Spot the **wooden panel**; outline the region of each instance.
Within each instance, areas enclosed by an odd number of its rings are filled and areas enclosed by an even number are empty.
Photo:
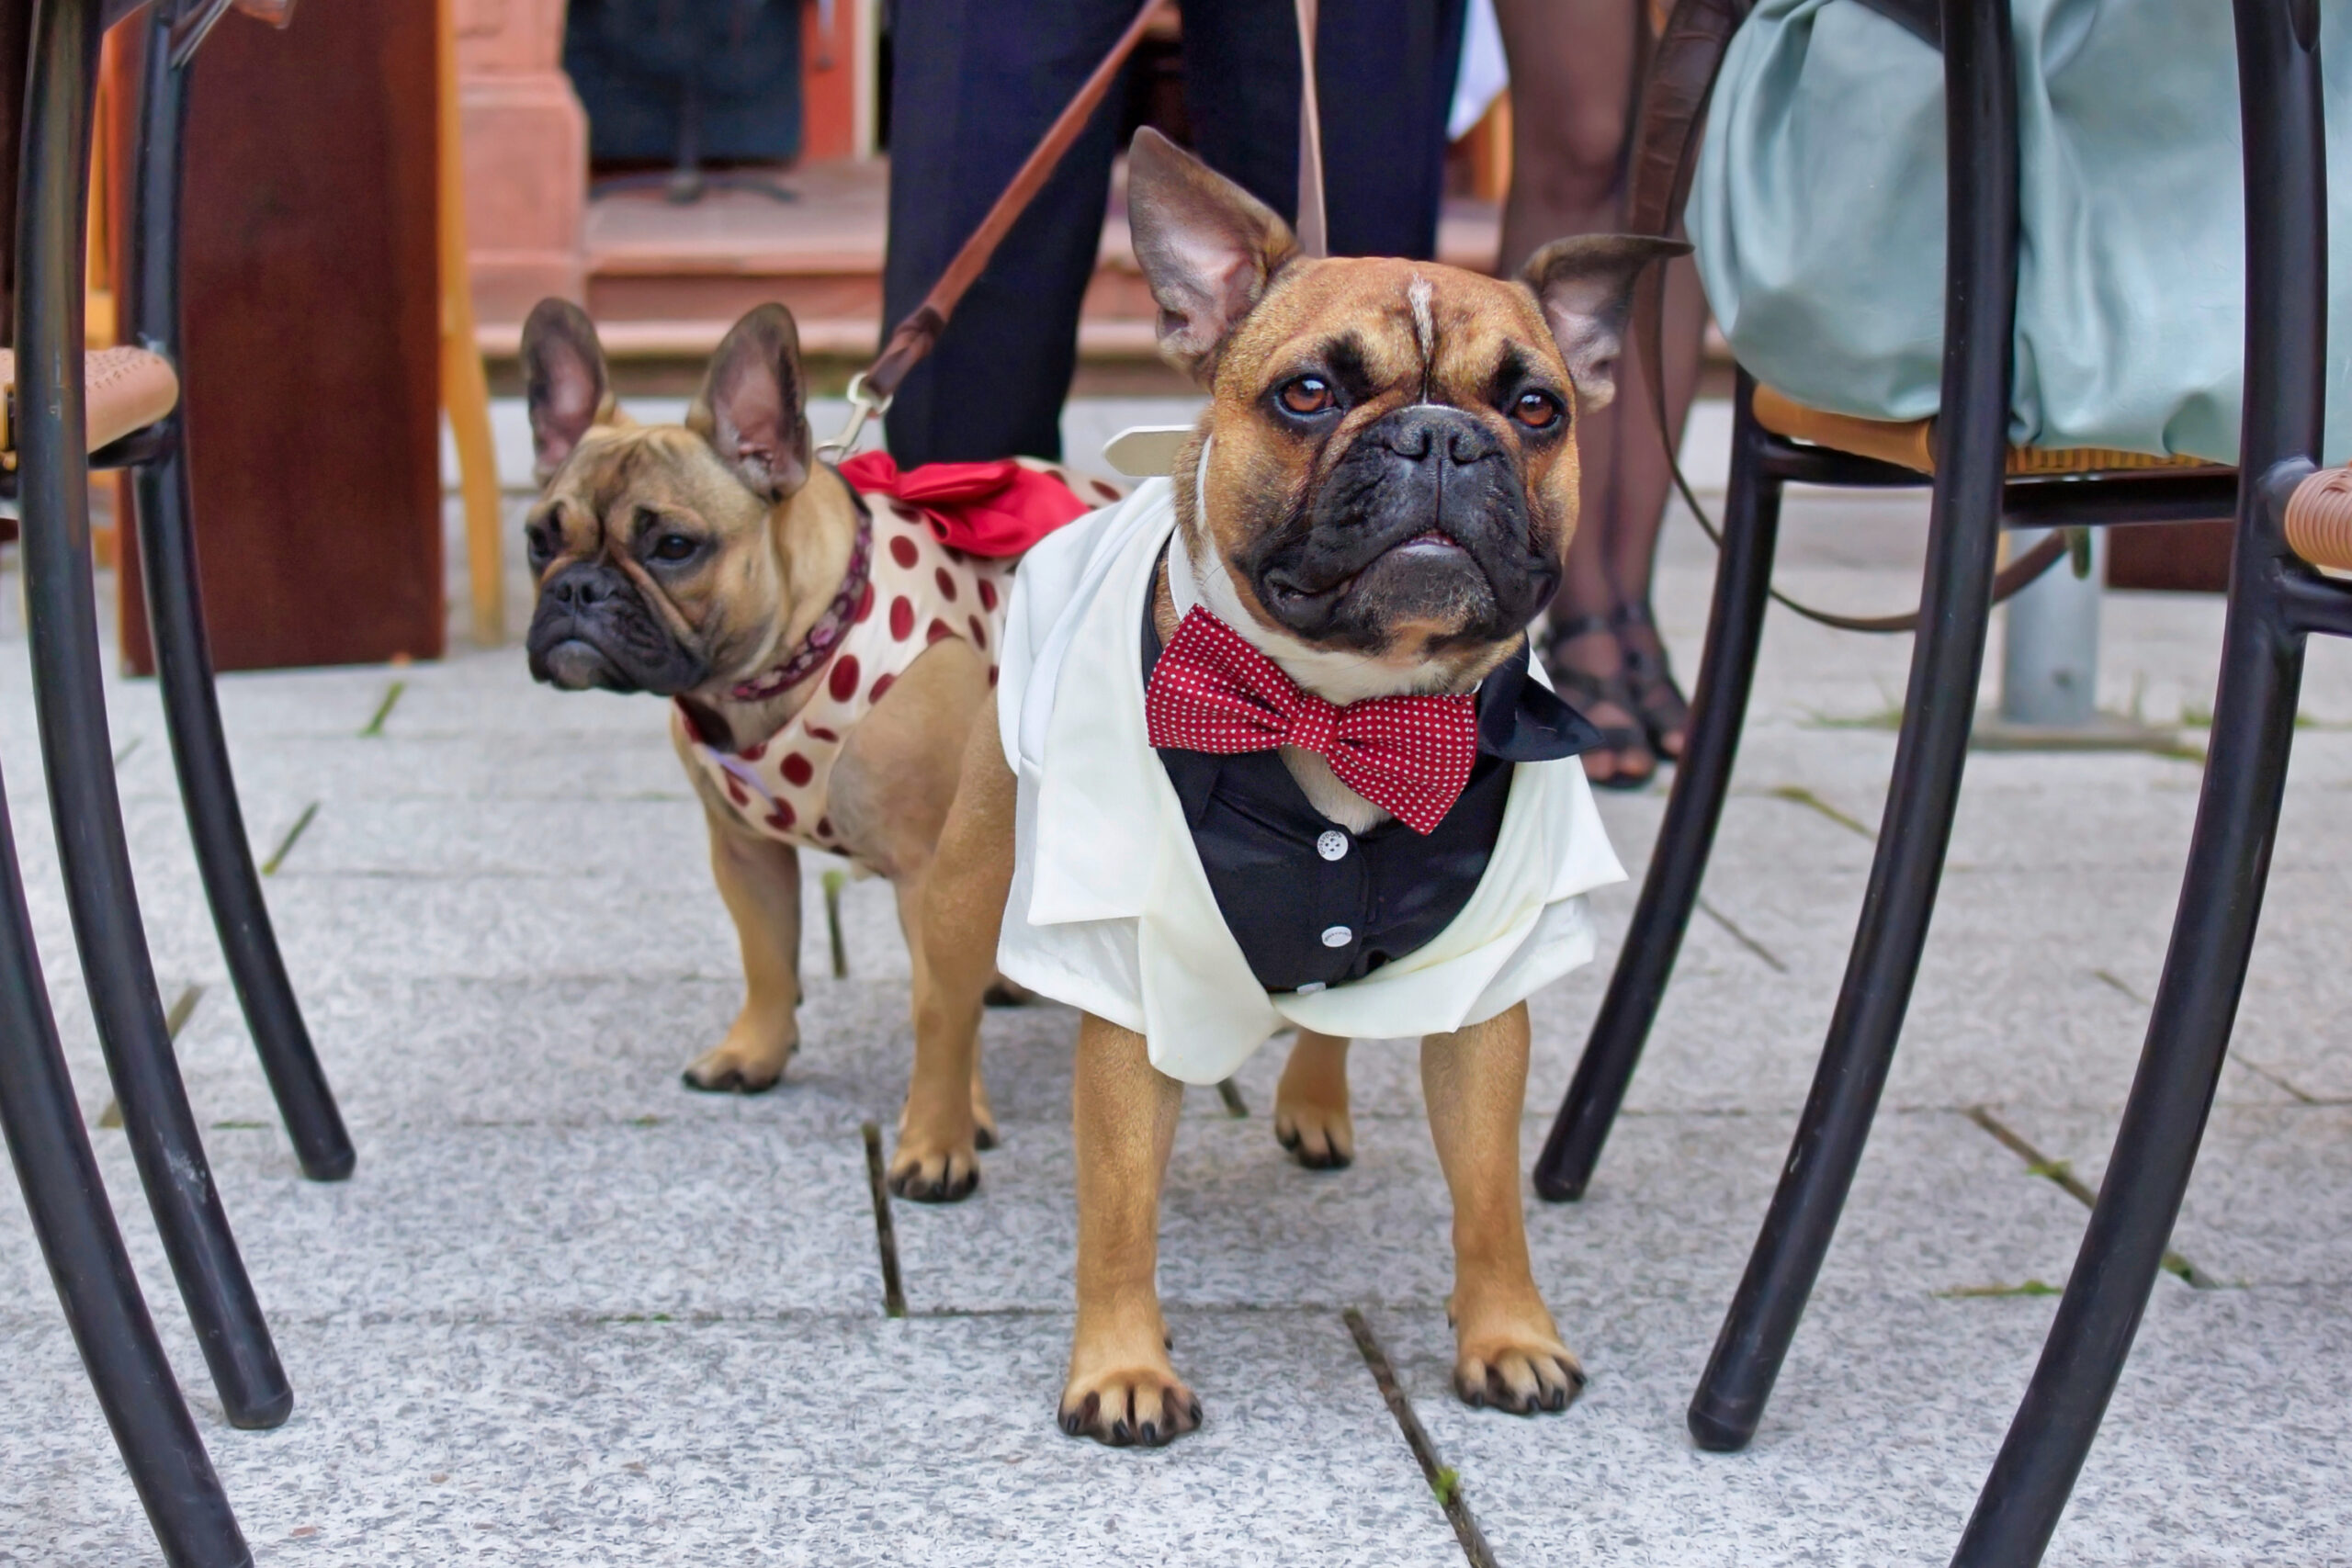
[[[322,4],[303,6],[284,33],[232,13],[217,27],[196,64],[187,156],[184,278],[188,334],[183,373],[203,584],[214,655],[222,670],[356,662],[439,655],[446,636],[438,460],[435,13],[431,5]],[[123,653],[133,671],[152,669],[134,551],[124,551]]]

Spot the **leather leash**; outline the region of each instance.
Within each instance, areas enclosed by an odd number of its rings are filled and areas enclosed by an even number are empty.
[[[819,446],[819,454],[830,462],[848,454],[868,420],[885,414],[903,378],[933,347],[960,299],[985,269],[1004,238],[1081,133],[1165,0],[1145,0],[1134,18],[1054,122],[919,306],[895,327],[876,360],[849,382],[850,418],[840,436]]]
[[[1166,0],[1145,0],[1135,17],[1051,126],[920,305],[895,327],[876,360],[849,382],[850,417],[840,434],[817,447],[820,457],[835,462],[849,453],[868,421],[885,414],[906,375],[933,350],[960,299],[985,269],[1007,234],[1079,137]],[[1298,239],[1306,254],[1321,257],[1328,250],[1315,48],[1319,0],[1295,0],[1302,62]]]
[[[1729,41],[1747,12],[1750,0],[1679,0],[1656,45],[1643,89],[1629,169],[1625,225],[1630,232],[1671,236],[1690,192],[1704,116]],[[1650,410],[1677,491],[1711,542],[1722,548],[1722,532],[1701,503],[1681,469],[1667,412],[1663,375],[1663,304],[1666,267],[1650,268],[1637,287],[1631,326],[1649,395]],[[1995,575],[1989,604],[1997,605],[2033,581],[2072,552],[2078,575],[2088,574],[2087,539],[2079,528],[2055,531]],[[1814,608],[1770,586],[1770,599],[1807,619],[1838,629],[1878,634],[1917,631],[1921,611],[1885,616],[1854,616]]]

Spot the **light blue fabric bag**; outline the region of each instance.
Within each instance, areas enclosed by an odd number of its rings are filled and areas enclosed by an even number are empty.
[[[2012,0],[2019,96],[2021,232],[2011,439],[2045,447],[2092,446],[2234,460],[2239,433],[2244,343],[2244,206],[2235,51],[2230,7],[2221,0]],[[1873,419],[1915,419],[1935,413],[1939,399],[1945,204],[1942,57],[1926,42],[1854,0],[1762,0],[1732,40],[1715,91],[1686,217],[1709,300],[1740,362],[1760,379],[1808,405]],[[2326,459],[2341,463],[2352,450],[2352,0],[2322,0],[2327,140],[2331,269]]]

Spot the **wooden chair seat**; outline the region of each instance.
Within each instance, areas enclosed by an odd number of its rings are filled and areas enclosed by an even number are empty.
[[[1759,384],[1752,400],[1758,423],[1781,436],[1928,473],[1934,471],[1935,420],[1882,421],[1826,412],[1806,405]],[[2043,448],[2010,446],[2005,469],[2012,479],[2152,469],[2215,468],[2227,467],[2192,457],[2166,457],[2103,448]]]
[[[93,453],[169,415],[176,406],[180,384],[174,366],[163,356],[132,346],[93,350],[85,355],[86,449]],[[0,386],[13,394],[16,379],[15,352],[0,348]],[[0,453],[13,468],[15,438],[5,416],[0,416]]]
[[[2315,567],[2352,571],[2352,468],[2337,468],[2312,472],[2297,488],[2285,509],[2284,528],[2286,542],[2298,557]]]

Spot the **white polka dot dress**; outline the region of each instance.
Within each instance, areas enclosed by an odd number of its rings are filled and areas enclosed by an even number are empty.
[[[673,705],[672,723],[691,744],[687,750],[746,826],[756,832],[795,845],[847,854],[827,810],[831,773],[847,735],[924,650],[942,638],[962,638],[984,658],[991,687],[996,683],[1004,611],[1014,559],[979,558],[940,543],[921,513],[885,495],[866,495],[874,529],[869,581],[851,625],[828,664],[808,678],[815,694],[778,734],[738,752],[720,751],[695,739],[682,710]],[[1095,499],[1109,486],[1044,462],[1023,461],[1061,479],[1081,499]]]

